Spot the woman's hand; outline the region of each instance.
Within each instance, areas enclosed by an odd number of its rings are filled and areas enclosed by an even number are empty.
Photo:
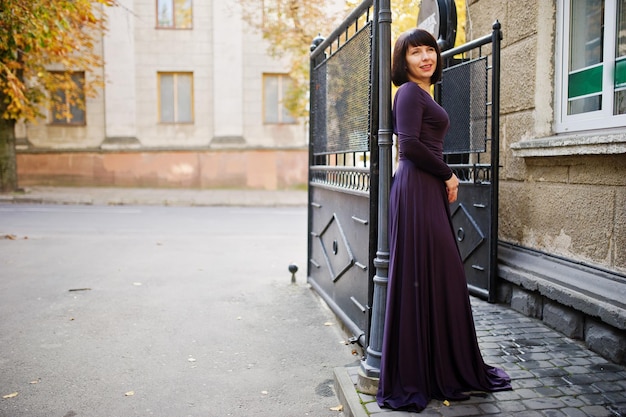
[[[458,196],[459,181],[456,175],[453,173],[452,177],[449,179],[445,181],[446,189],[449,203],[452,203],[456,201]]]

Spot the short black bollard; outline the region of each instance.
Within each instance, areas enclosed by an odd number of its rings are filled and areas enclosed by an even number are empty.
[[[288,268],[289,272],[292,273],[291,282],[293,284],[297,283],[296,282],[296,277],[295,275],[298,270],[298,266],[294,264],[290,264]]]

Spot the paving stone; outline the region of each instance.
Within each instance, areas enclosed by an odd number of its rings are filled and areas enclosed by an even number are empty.
[[[532,370],[542,368],[553,368],[553,365],[548,361],[528,361],[520,363],[520,366],[525,369]]]
[[[569,374],[562,369],[560,368],[546,368],[542,369],[534,369],[530,371],[532,374],[538,378],[559,377],[563,377]]]
[[[569,396],[564,396],[560,397],[560,399],[563,403],[569,407],[581,407],[585,405],[581,400],[575,397]]]
[[[452,407],[444,407],[439,410],[442,416],[447,417],[457,417],[474,416],[478,416],[483,415],[482,411],[476,406],[472,405],[456,405]]]
[[[567,373],[567,372],[560,368],[556,368],[552,367],[551,368],[535,369],[531,370],[530,372],[535,376],[539,378],[550,377],[564,377],[570,374]]]
[[[612,413],[607,409],[601,406],[589,406],[587,407],[583,407],[582,406],[581,411],[585,412],[588,416],[595,417],[612,417],[611,415]]]
[[[568,385],[568,383],[561,377],[544,377],[540,379],[544,386],[551,387],[555,387],[559,386]]]
[[[376,400],[375,396],[359,392],[358,394],[362,403],[366,403],[376,401]]]
[[[607,402],[603,395],[598,393],[599,394],[582,394],[577,397],[579,399],[589,406],[602,405],[606,404]]]
[[[566,381],[572,384],[576,384],[585,385],[590,384],[601,381],[599,377],[593,374],[585,373],[584,374],[568,375],[563,377]]]
[[[523,403],[528,409],[535,410],[553,409],[564,408],[565,404],[561,400],[557,398],[536,398],[534,399],[530,399],[522,400]]]
[[[519,359],[514,356],[506,355],[504,355],[499,357],[500,363],[509,363],[514,365],[515,367],[515,369],[520,369],[519,364],[518,366],[519,360]]]
[[[513,369],[509,369],[511,370],[505,368],[505,369],[509,375],[513,380],[521,379],[534,378],[535,376],[534,374],[529,371],[525,370],[522,370],[518,368],[517,370]]]
[[[524,412],[515,413],[514,416],[517,417],[543,417],[542,414],[536,411],[522,411]]]
[[[570,363],[572,365],[581,365],[581,366],[585,365],[589,365],[592,363],[590,359],[591,358],[569,358],[565,360]]]
[[[494,392],[493,395],[496,399],[498,401],[518,400],[521,398],[519,394],[515,391],[502,391],[500,392]]]
[[[490,414],[496,414],[501,412],[501,409],[496,404],[492,403],[487,403],[489,404],[479,404],[478,406],[481,412],[481,415]]]
[[[553,410],[544,410],[541,412],[544,416],[549,417],[565,417],[566,415],[561,411],[557,409]]]
[[[562,392],[559,390],[555,388],[549,387],[538,387],[540,388],[535,388],[534,391],[539,395],[543,397],[555,397],[562,396]]]
[[[480,346],[482,351],[493,349],[499,351],[501,351],[501,349],[497,341],[493,342],[484,342],[481,338]]]
[[[523,389],[518,389],[514,391],[522,398],[525,399],[529,399],[538,397],[538,395],[536,391],[532,389],[531,389],[521,388]]]
[[[572,366],[564,367],[563,369],[570,374],[589,374],[590,370],[588,367],[575,365],[577,366]]]
[[[614,391],[622,392],[624,388],[620,386],[620,385],[613,382],[606,382],[602,381],[604,382],[599,382],[591,384],[592,386],[602,392],[616,392]]]
[[[541,380],[534,378],[527,378],[523,379],[513,379],[512,381],[512,385],[514,389],[523,388],[532,388],[543,387],[544,384],[543,384]]]
[[[560,410],[568,417],[589,417],[587,414],[578,408],[565,408]]]
[[[562,391],[565,395],[569,395],[573,396],[584,395],[598,394],[600,390],[590,385],[564,385],[557,388]]]
[[[545,353],[521,353],[520,355],[519,353],[519,358],[524,361],[547,361],[553,359],[553,356],[549,354]]]
[[[550,362],[556,367],[562,368],[570,365],[570,363],[564,358],[558,358],[554,356],[556,355],[552,355],[552,359],[550,359]]]
[[[603,393],[604,398],[605,398],[611,403],[626,403],[626,393],[625,395],[623,391],[616,391],[612,392],[607,392]]]
[[[503,402],[498,402],[497,405],[503,413],[504,412],[517,412],[525,410],[525,407],[523,403],[519,401],[501,401]]]
[[[375,413],[379,413],[382,411],[383,411],[377,403],[378,402],[369,402],[371,403],[364,404],[364,406],[367,412],[371,414]]]

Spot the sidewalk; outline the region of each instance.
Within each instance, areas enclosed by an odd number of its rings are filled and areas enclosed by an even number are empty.
[[[228,189],[201,189],[149,188],[92,187],[57,187],[35,186],[26,188],[23,193],[0,193],[0,203],[76,204],[91,205],[152,205],[175,206],[307,206],[307,190],[250,190]]]
[[[472,397],[469,401],[446,403],[433,400],[421,414],[380,409],[373,396],[358,392],[356,385],[358,367],[334,369],[335,387],[346,417],[488,416],[543,417],[626,417],[626,368],[610,363],[581,344],[552,330],[539,321],[525,316],[505,306],[487,303],[478,299],[472,299],[475,322],[481,348],[486,362],[504,369],[511,375],[514,390]],[[20,194],[0,194],[0,203],[84,204],[95,205],[237,206],[307,206],[307,192],[303,190],[273,191],[249,190],[128,189],[116,188],[30,187]]]

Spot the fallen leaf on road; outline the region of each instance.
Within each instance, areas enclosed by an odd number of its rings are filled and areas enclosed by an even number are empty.
[[[18,392],[16,392],[6,395],[5,395],[1,398],[5,399],[8,399],[13,398],[17,396],[18,396]]]
[[[17,236],[12,234],[9,234],[2,236],[3,239],[14,240],[18,239],[17,238]]]
[[[444,400],[443,403],[443,405],[447,407],[450,406],[450,402],[448,400]]]
[[[343,411],[343,406],[341,405],[339,405],[335,407],[331,407],[330,410],[333,411]]]

